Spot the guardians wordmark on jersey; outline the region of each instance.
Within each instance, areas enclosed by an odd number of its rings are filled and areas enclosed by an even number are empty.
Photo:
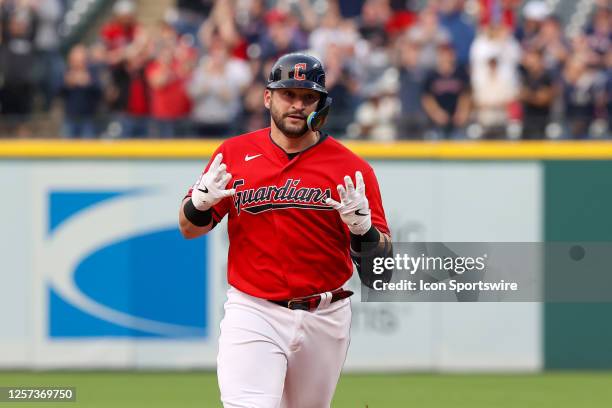
[[[372,167],[330,136],[322,135],[318,143],[291,158],[270,138],[270,128],[227,139],[212,156],[222,153],[224,162],[232,176],[228,186],[236,189],[236,195],[223,200],[213,207],[213,219],[217,224],[227,214],[230,246],[228,256],[228,280],[231,285],[252,296],[274,300],[293,298],[333,290],[343,285],[351,276],[353,269],[349,253],[350,237],[348,229],[337,212],[325,204],[326,197],[339,201],[336,185],[342,184],[345,174],[354,179],[355,171],[361,171],[363,175],[373,223],[381,232],[389,234],[377,181]]]

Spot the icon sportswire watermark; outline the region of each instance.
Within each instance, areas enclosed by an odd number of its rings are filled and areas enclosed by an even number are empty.
[[[362,259],[361,265],[372,278],[369,287],[362,287],[362,300],[372,302],[404,301],[411,302],[612,302],[612,273],[608,271],[612,262],[612,243],[601,242],[595,243],[558,242],[544,243],[493,243],[473,242],[469,243],[416,242],[412,243],[393,243],[393,255],[384,257],[373,255]],[[372,254],[370,248],[365,248],[364,253]],[[383,279],[392,271],[391,279]]]

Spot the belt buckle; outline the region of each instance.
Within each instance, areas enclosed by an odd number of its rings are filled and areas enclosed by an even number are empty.
[[[299,310],[310,311],[310,308],[308,304],[304,304],[305,298],[296,298],[289,300],[287,303],[287,308],[291,310]]]

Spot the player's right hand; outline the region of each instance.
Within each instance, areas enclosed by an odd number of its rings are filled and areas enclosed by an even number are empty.
[[[364,235],[371,227],[371,215],[368,200],[365,193],[365,185],[362,173],[358,170],[355,175],[356,182],[354,185],[350,176],[344,176],[345,186],[339,184],[337,188],[341,201],[336,201],[331,198],[326,198],[326,204],[331,206],[338,211],[343,222],[347,225],[350,232],[356,235]]]
[[[235,189],[226,189],[227,184],[231,180],[232,176],[227,170],[226,164],[222,163],[223,156],[220,152],[212,162],[207,172],[203,174],[193,187],[191,199],[195,207],[201,211],[206,211],[223,199],[231,196],[235,194]]]

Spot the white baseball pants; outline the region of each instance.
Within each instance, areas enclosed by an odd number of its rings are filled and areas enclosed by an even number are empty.
[[[322,305],[314,311],[291,310],[262,299],[250,296],[231,287],[225,305],[225,315],[222,321],[217,362],[217,372],[222,401],[225,408],[329,408],[345,359],[350,339],[351,308],[349,298],[326,305]]]

